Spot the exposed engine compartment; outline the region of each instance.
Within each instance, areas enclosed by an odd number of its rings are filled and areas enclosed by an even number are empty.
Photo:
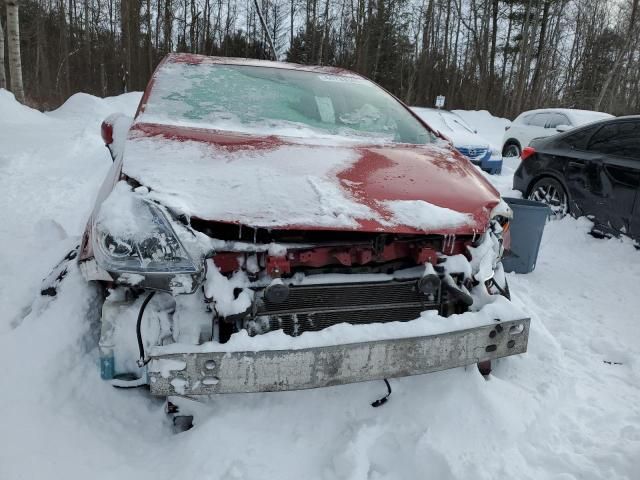
[[[218,250],[207,262],[208,281],[204,285],[205,300],[211,305],[218,332],[217,341],[225,343],[234,332],[245,330],[252,336],[282,329],[287,335],[297,336],[305,332],[318,331],[339,323],[365,324],[415,320],[423,311],[434,310],[443,316],[466,311],[474,301],[469,292],[475,283],[470,274],[470,248],[476,248],[483,236],[404,235],[376,233],[321,231],[282,231],[231,226],[218,230],[218,226],[206,228],[196,223],[205,232],[227,233],[227,241],[236,235],[244,240],[258,238],[269,242],[270,247],[261,251],[232,251]],[[226,283],[227,300],[219,299]],[[286,239],[297,243],[282,243]]]

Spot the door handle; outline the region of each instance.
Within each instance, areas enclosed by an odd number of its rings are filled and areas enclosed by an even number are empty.
[[[581,162],[569,161],[568,164],[569,167],[579,168],[582,169],[586,168],[586,166],[585,164]]]

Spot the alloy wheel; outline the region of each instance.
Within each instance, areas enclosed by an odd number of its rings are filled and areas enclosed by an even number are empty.
[[[506,147],[505,151],[504,156],[509,158],[514,157],[519,157],[520,155],[520,150],[517,145],[513,144],[511,144]]]
[[[544,203],[550,208],[552,217],[558,219],[563,217],[569,212],[568,197],[562,185],[554,179],[548,178],[550,179],[542,179],[535,184],[528,198],[532,200]]]

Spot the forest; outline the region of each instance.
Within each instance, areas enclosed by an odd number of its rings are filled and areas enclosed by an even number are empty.
[[[209,55],[245,57],[344,67],[371,78],[410,105],[432,106],[437,95],[446,95],[446,108],[483,109],[512,118],[525,109],[556,106],[599,110],[618,115],[640,112],[640,37],[638,26],[638,0],[0,0],[0,88],[10,88],[19,100],[38,108],[54,108],[76,91],[103,96],[143,89],[159,61],[169,52],[188,52]]]

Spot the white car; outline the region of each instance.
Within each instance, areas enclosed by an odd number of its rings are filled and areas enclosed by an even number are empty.
[[[488,141],[481,137],[474,128],[473,128],[458,115],[450,111],[432,108],[410,107],[416,114],[431,127],[450,139],[456,149],[473,163],[478,166],[483,170],[491,174],[497,174],[501,173],[502,165],[502,157],[499,151],[492,149]]]
[[[614,117],[607,113],[585,110],[554,108],[527,111],[522,113],[514,120],[510,126],[505,127],[502,153],[503,157],[519,157],[523,148],[529,145],[530,141],[536,138],[546,137],[572,129],[585,124]]]

